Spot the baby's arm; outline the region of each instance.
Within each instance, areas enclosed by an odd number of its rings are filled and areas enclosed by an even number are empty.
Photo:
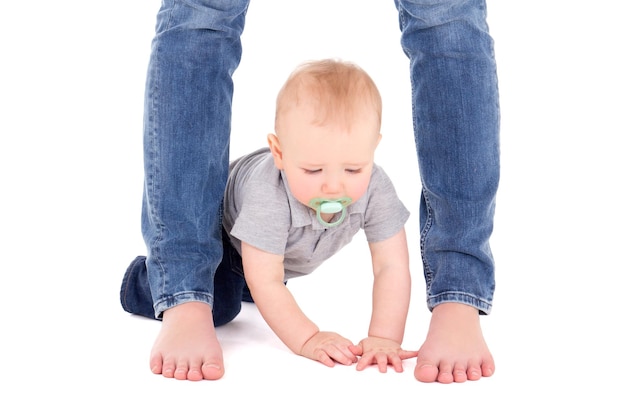
[[[417,356],[417,352],[402,350],[401,345],[403,339],[409,305],[411,288],[411,280],[409,268],[409,259],[405,231],[403,229],[394,236],[381,242],[370,243],[374,278],[372,315],[367,339],[361,341],[357,353],[361,355],[357,365],[357,370],[361,370],[372,364],[376,363],[381,372],[385,372],[388,364],[392,365],[397,372],[402,371],[402,360]]]
[[[284,284],[284,271],[283,256],[269,253],[242,242],[242,258],[246,280],[253,298],[260,312],[268,324],[280,339],[295,353],[320,362],[331,367],[337,362],[348,365],[356,362],[357,358],[351,349],[357,348],[350,341],[333,332],[320,332],[318,327],[306,317],[297,304],[291,293]]]

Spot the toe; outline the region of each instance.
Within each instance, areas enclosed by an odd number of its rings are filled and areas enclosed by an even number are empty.
[[[187,374],[187,379],[191,381],[199,381],[203,379],[203,375],[201,367],[201,362],[193,362],[189,367]]]
[[[454,378],[454,382],[459,383],[466,382],[468,378],[467,370],[463,367],[462,367],[458,365],[454,368],[453,374]]]
[[[489,377],[493,375],[495,371],[495,365],[493,359],[486,361],[481,365],[482,376],[487,377]]]
[[[184,362],[181,362],[177,363],[176,368],[174,372],[174,378],[178,380],[186,380],[188,376],[189,368],[188,364]]]
[[[150,367],[151,371],[155,374],[161,374],[163,369],[163,361],[161,356],[159,355],[152,355],[150,359]]]
[[[437,366],[433,363],[429,361],[420,361],[418,356],[418,360],[416,365],[414,374],[417,380],[423,382],[436,382],[437,378],[439,372]]]
[[[162,364],[161,373],[164,377],[171,378],[175,377],[175,372],[177,368],[176,363],[170,360],[165,359]]]
[[[482,371],[480,366],[478,362],[470,362],[468,365],[467,374],[467,378],[472,381],[474,381],[479,380],[482,376]]]
[[[437,379],[438,382],[446,384],[454,382],[454,377],[452,371],[452,366],[448,363],[443,362],[439,364],[439,373]]]
[[[220,379],[224,374],[224,370],[222,365],[220,364],[212,362],[207,362],[203,364],[201,371],[203,378],[209,380],[215,380]]]

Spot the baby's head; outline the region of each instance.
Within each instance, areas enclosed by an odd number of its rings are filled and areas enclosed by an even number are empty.
[[[302,203],[319,211],[318,203],[326,201],[341,202],[344,206],[359,199],[367,190],[372,170],[375,150],[381,137],[380,133],[382,109],[382,102],[378,89],[367,73],[354,64],[336,60],[323,60],[304,63],[291,74],[278,94],[276,106],[275,134],[269,134],[268,140],[277,168],[283,170],[292,194]],[[322,213],[321,217],[327,222],[333,217],[333,213]]]
[[[367,73],[355,64],[337,60],[327,59],[306,62],[297,67],[290,75],[277,96],[276,107],[275,129],[279,136],[283,122],[289,118],[291,111],[298,110],[307,112],[307,122],[320,126],[332,124],[349,130],[360,117],[371,118],[379,124],[377,130],[380,130],[382,111],[382,100],[376,85]]]

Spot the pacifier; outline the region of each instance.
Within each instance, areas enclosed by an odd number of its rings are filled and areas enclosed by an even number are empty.
[[[318,220],[324,227],[333,227],[339,225],[344,220],[346,213],[346,207],[352,202],[352,198],[346,197],[336,199],[313,198],[308,205],[316,210]],[[341,215],[339,219],[331,223],[324,221],[320,214],[334,214],[340,212],[341,210]]]

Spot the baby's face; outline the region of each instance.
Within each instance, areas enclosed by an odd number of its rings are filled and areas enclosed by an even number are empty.
[[[284,170],[290,190],[296,199],[307,206],[314,197],[331,200],[345,197],[349,197],[354,202],[364,195],[369,185],[374,159],[374,153],[381,136],[378,116],[372,111],[363,110],[355,114],[354,121],[348,129],[344,121],[329,121],[321,126],[312,122],[312,111],[305,106],[291,110],[281,121],[281,126],[277,141],[280,149],[280,156],[274,154],[277,167]]]

